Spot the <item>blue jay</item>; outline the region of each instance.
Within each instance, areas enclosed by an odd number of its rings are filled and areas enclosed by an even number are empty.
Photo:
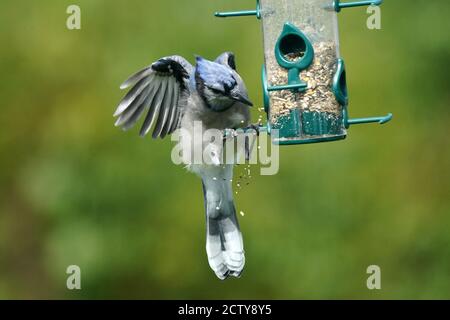
[[[194,67],[181,56],[171,56],[162,58],[130,77],[121,85],[121,89],[132,87],[121,101],[114,115],[117,119],[115,125],[126,130],[130,128],[146,113],[140,132],[140,136],[145,136],[153,126],[152,138],[163,138],[179,129],[183,132],[194,136],[194,123],[200,123],[203,131],[210,129],[226,130],[242,128],[249,125],[251,101],[249,100],[246,87],[236,68],[234,55],[226,51],[213,62],[198,56]],[[202,179],[206,216],[206,250],[209,264],[219,279],[224,280],[230,276],[239,277],[245,264],[244,246],[233,200],[232,184],[233,164],[224,164],[211,159],[211,164],[196,163],[185,158],[186,167]],[[182,145],[182,153],[189,153],[191,146]],[[219,150],[223,145],[223,141],[216,141],[215,145]],[[213,142],[200,140],[202,147]]]

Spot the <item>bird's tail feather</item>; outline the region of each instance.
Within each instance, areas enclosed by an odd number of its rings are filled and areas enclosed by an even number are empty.
[[[223,280],[230,276],[239,277],[245,265],[245,259],[242,235],[240,230],[232,197],[231,181],[207,181],[203,178],[203,187],[205,203],[207,230],[206,249],[210,266],[219,279]]]

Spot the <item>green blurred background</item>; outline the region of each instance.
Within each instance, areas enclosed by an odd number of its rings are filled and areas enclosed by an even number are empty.
[[[0,88],[1,104],[0,131],[0,298],[153,298],[172,299],[209,298],[263,299],[358,298],[370,299],[429,298],[450,298],[450,165],[449,128],[450,2],[446,0],[386,0],[382,8],[382,31],[367,30],[365,8],[346,9],[340,15],[342,53],[347,63],[351,116],[381,115],[393,111],[395,119],[387,125],[354,126],[345,141],[282,148],[280,174],[273,176],[258,176],[256,167],[249,185],[242,187],[236,199],[245,240],[248,265],[241,279],[219,282],[208,267],[204,246],[205,229],[201,183],[196,177],[170,162],[171,142],[139,138],[136,129],[125,133],[114,127],[112,113],[123,94],[117,87],[129,74],[163,56],[177,53],[192,60],[194,53],[213,59],[224,50],[235,51],[239,70],[247,83],[251,98],[261,106],[260,66],[263,62],[261,26],[255,18],[215,19],[212,14],[215,10],[253,9],[254,0],[188,1],[171,0],[157,1],[55,0],[27,1],[2,0],[0,7]],[[82,268],[82,291],[67,291],[65,268],[74,263]],[[76,3],[82,9],[82,30],[66,30],[66,6]],[[369,291],[366,287],[366,268],[373,263],[382,268],[382,290]]]

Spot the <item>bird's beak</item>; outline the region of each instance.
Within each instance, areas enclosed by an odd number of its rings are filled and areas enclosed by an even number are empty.
[[[253,106],[253,103],[247,98],[249,97],[246,97],[240,94],[236,94],[238,95],[232,96],[233,99],[242,103],[249,106]]]

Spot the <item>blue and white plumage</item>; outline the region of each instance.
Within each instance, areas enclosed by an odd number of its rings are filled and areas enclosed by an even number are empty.
[[[213,62],[197,56],[195,67],[180,56],[172,56],[163,58],[133,75],[121,85],[121,89],[132,87],[119,104],[114,116],[118,117],[115,126],[120,126],[125,130],[129,129],[146,113],[140,133],[143,137],[153,128],[152,138],[162,138],[180,128],[181,134],[190,135],[200,146],[202,150],[207,146],[214,147],[220,152],[223,147],[223,141],[205,140],[202,136],[198,141],[194,131],[195,123],[200,123],[203,132],[209,129],[216,129],[220,130],[241,128],[249,125],[251,104],[244,82],[236,71],[235,59],[232,53],[227,52],[222,54]],[[245,263],[244,247],[233,200],[232,184],[233,164],[224,164],[214,159],[205,162],[213,164],[195,163],[186,156],[184,161],[189,170],[201,177],[205,202],[207,232],[206,249],[210,266],[219,279],[225,279],[229,276],[240,276]],[[182,153],[189,154],[194,146],[182,143]]]

